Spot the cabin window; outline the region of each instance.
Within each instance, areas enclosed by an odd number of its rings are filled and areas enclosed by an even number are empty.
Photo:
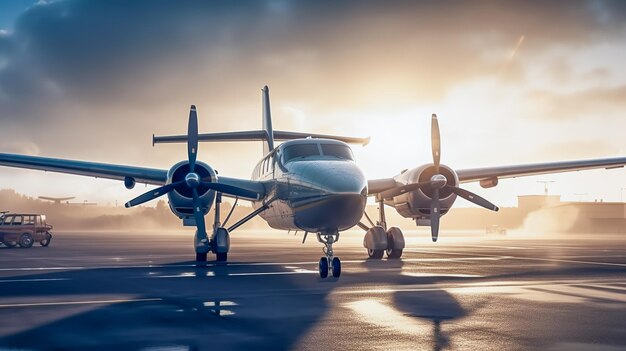
[[[348,146],[340,144],[321,144],[322,151],[324,156],[328,156],[335,157],[340,159],[353,160],[353,155],[351,150]]]
[[[305,158],[311,156],[318,156],[320,155],[317,143],[313,144],[296,144],[285,147],[283,152],[284,156],[285,163],[295,160]]]
[[[15,216],[13,221],[12,224],[13,225],[21,225],[22,223],[22,216]]]

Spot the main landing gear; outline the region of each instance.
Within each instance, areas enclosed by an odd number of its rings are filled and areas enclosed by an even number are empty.
[[[332,247],[333,243],[337,242],[339,238],[339,232],[333,233],[317,233],[317,240],[321,243],[325,245],[323,251],[325,255],[320,258],[319,265],[319,273],[321,278],[326,278],[330,271],[333,277],[338,278],[341,274],[341,262],[339,258],[334,256],[333,248]]]
[[[367,232],[364,237],[363,246],[366,248],[369,258],[375,260],[382,259],[386,251],[388,259],[396,259],[401,258],[405,244],[404,236],[400,228],[396,227],[387,228],[384,210],[384,203],[382,199],[378,200],[379,206],[379,219],[375,226],[374,224],[366,213],[364,213],[371,226],[371,228],[360,222],[358,225]]]
[[[234,224],[226,228],[226,224],[230,218],[238,202],[238,197],[235,201],[222,225],[220,215],[220,209],[222,198],[222,194],[218,192],[216,195],[215,206],[215,215],[213,227],[213,233],[210,239],[206,237],[206,231],[197,230],[195,237],[196,263],[207,262],[208,251],[215,253],[216,258],[216,262],[227,262],[230,245],[230,237],[229,233],[267,209],[276,198],[273,198],[267,201],[261,206]]]

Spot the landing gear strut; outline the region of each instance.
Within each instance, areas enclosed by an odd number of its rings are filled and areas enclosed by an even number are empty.
[[[196,252],[196,262],[206,262],[208,252],[215,253],[217,262],[227,262],[230,245],[230,233],[237,228],[267,209],[276,198],[273,198],[267,201],[260,207],[255,210],[248,215],[226,229],[226,224],[231,216],[237,203],[238,199],[236,199],[234,204],[224,223],[221,223],[220,216],[220,207],[222,199],[222,195],[219,191],[216,195],[215,206],[215,215],[213,227],[213,233],[210,239],[206,237],[206,233],[200,233],[196,232],[195,244]]]
[[[331,270],[333,277],[338,278],[341,274],[341,262],[339,258],[334,256],[333,248],[332,247],[333,243],[337,242],[339,238],[339,232],[333,233],[317,233],[317,240],[321,243],[325,245],[323,251],[325,255],[320,258],[319,265],[319,273],[321,278],[326,278]]]

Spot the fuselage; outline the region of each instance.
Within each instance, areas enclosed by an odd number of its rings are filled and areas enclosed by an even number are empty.
[[[335,232],[348,229],[356,225],[361,218],[366,205],[367,193],[367,182],[362,171],[354,161],[352,153],[348,145],[339,141],[324,139],[299,139],[285,142],[277,147],[259,162],[253,172],[251,179],[261,181],[266,188],[266,195],[263,201],[252,202],[256,209],[266,202],[271,201],[268,209],[259,214],[272,228],[283,229],[302,230],[312,232]]]

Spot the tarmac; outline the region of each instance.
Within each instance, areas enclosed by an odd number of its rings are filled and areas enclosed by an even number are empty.
[[[405,233],[408,243],[401,260],[368,260],[362,245],[362,231],[344,233],[334,248],[342,263],[342,277],[321,279],[316,270],[322,247],[311,234],[303,245],[301,235],[256,231],[237,231],[231,234],[231,250],[228,264],[209,262],[204,267],[195,266],[191,230],[174,233],[70,232],[56,231],[51,246],[23,249],[0,247],[0,350],[334,350],[626,350],[626,238],[619,235],[543,235],[527,233],[498,237],[477,233],[441,233],[439,242],[432,244],[427,231]]]

